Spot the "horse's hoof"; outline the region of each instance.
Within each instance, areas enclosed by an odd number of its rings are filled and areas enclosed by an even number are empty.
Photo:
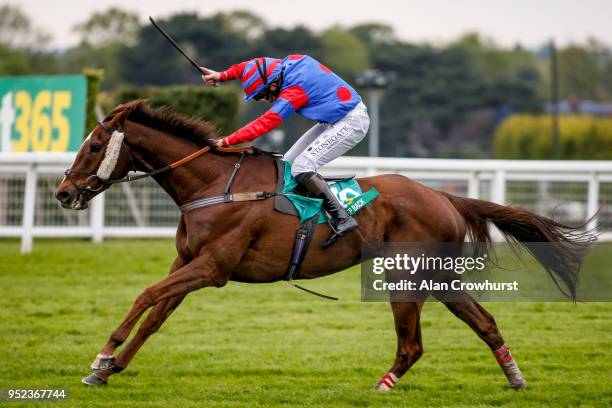
[[[111,355],[97,354],[96,358],[92,364],[91,364],[90,368],[95,371],[105,371],[114,369],[114,364],[116,356]]]
[[[392,372],[388,372],[382,377],[374,388],[375,392],[389,392],[395,385],[398,380],[398,377],[394,374]]]
[[[391,387],[383,381],[381,380],[374,386],[373,390],[376,392],[381,393],[385,393],[391,391],[392,387]]]
[[[107,380],[103,378],[98,376],[95,372],[81,379],[81,382],[86,385],[90,386],[99,385],[107,385]]]
[[[392,389],[388,387],[379,383],[372,389],[376,392],[381,393],[386,393],[390,391]]]
[[[513,384],[509,384],[509,387],[514,390],[518,391],[523,390],[527,387],[527,382],[525,381],[522,382]]]

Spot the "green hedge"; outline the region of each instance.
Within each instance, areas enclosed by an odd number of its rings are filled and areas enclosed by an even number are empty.
[[[552,119],[550,115],[537,115],[517,114],[509,117],[497,128],[495,135],[495,156],[500,159],[551,159],[553,155],[552,132]],[[560,158],[570,160],[607,160],[612,159],[612,118],[605,118],[586,115],[559,116],[560,137]]]
[[[101,81],[103,77],[103,70],[97,69],[84,69],[83,74],[87,80],[87,89],[86,116],[84,137],[95,127],[97,120],[95,113],[95,106],[99,91]]]
[[[154,107],[169,106],[174,110],[183,114],[204,119],[214,124],[222,134],[226,134],[236,129],[239,100],[239,93],[234,87],[224,87],[216,89],[199,86],[173,86],[161,88],[152,87],[142,88],[129,87],[119,90],[114,99],[117,104],[123,103],[137,99],[147,99],[150,105]]]

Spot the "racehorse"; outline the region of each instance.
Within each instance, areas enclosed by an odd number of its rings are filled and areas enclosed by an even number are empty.
[[[148,337],[155,333],[188,293],[206,287],[221,287],[232,281],[256,283],[275,282],[284,278],[299,218],[274,211],[273,199],[216,204],[184,213],[180,217],[176,237],[177,255],[166,278],[148,287],[138,296],[124,319],[112,333],[92,364],[93,373],[82,380],[87,384],[106,384],[109,376],[124,370]],[[577,279],[583,254],[575,249],[585,247],[590,239],[588,234],[526,210],[479,200],[459,197],[432,189],[401,175],[387,174],[358,179],[363,189],[376,188],[380,196],[356,215],[359,227],[325,250],[321,246],[330,233],[330,226],[322,225],[315,231],[309,251],[300,271],[300,278],[311,279],[342,271],[360,262],[362,244],[387,242],[460,243],[468,238],[474,242],[490,244],[489,223],[493,224],[510,240],[516,242],[551,242],[552,256],[531,252],[556,282],[563,285],[571,297],[575,298]],[[215,127],[202,120],[182,116],[166,108],[151,109],[144,101],[134,101],[117,107],[95,127],[82,144],[74,162],[55,192],[56,197],[64,208],[84,209],[92,198],[116,182],[124,181],[131,170],[141,171],[154,178],[178,206],[206,196],[222,194],[229,174],[234,171],[237,158],[244,149],[215,148],[209,139],[217,137]],[[443,301],[446,307],[474,331],[494,353],[512,388],[522,388],[526,383],[508,350],[492,315],[466,293],[459,301]],[[397,337],[397,349],[394,363],[377,386],[377,390],[388,390],[422,355],[420,316],[423,302],[391,302]],[[276,191],[276,171],[273,157],[263,154],[250,154],[242,163],[233,187],[234,191]],[[148,309],[152,309],[131,339],[116,356],[116,349],[124,343],[140,318]]]

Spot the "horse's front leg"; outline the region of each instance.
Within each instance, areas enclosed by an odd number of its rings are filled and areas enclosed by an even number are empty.
[[[93,369],[100,372],[84,379],[84,383],[93,384],[105,383],[107,378],[112,372],[114,365],[114,358],[112,354],[127,338],[136,323],[147,309],[164,301],[156,313],[155,309],[151,314],[151,320],[144,329],[150,331],[158,325],[156,321],[163,318],[162,322],[189,292],[205,287],[211,286],[220,287],[226,284],[229,278],[229,274],[225,274],[220,271],[214,261],[209,256],[199,256],[181,267],[163,280],[148,288],[139,295],[124,320],[111,335],[109,341],[101,350],[98,356],[92,365]]]
[[[137,333],[121,351],[117,356],[99,354],[91,366],[94,371],[94,373],[82,379],[85,384],[90,385],[104,384],[109,376],[124,370],[147,339],[156,332],[183,300],[186,295],[183,295],[163,300],[155,305],[138,329]]]
[[[98,378],[106,379],[113,373],[122,371],[127,365],[137,351],[150,335],[156,332],[163,323],[169,316],[181,303],[185,296],[181,296],[164,300],[156,304],[140,326],[135,336],[120,353],[119,356],[99,354],[91,366],[97,373],[95,376],[85,377],[84,382],[89,379],[95,382]],[[188,263],[183,257],[178,256],[171,266],[169,274],[172,274]],[[119,345],[115,343],[107,344],[114,351]]]

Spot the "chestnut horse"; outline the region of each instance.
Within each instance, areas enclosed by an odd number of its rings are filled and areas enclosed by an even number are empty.
[[[188,293],[206,287],[222,287],[229,281],[260,283],[282,280],[287,268],[299,218],[274,211],[272,200],[218,204],[184,213],[180,217],[176,238],[177,255],[167,277],[145,289],[137,298],[125,318],[112,333],[91,366],[95,372],[82,380],[87,384],[106,384],[109,376],[126,368],[148,337],[155,333]],[[342,271],[360,262],[362,245],[366,243],[399,242],[420,242],[461,243],[468,237],[474,242],[491,243],[488,223],[493,223],[506,237],[519,242],[558,242],[556,257],[543,257],[533,254],[553,278],[561,282],[573,298],[581,260],[577,252],[561,248],[581,244],[574,229],[525,210],[474,199],[462,198],[434,190],[400,175],[388,174],[358,179],[364,191],[375,187],[381,195],[356,215],[360,226],[326,249],[320,247],[332,230],[325,224],[316,229],[309,252],[300,271],[300,278],[310,279]],[[64,208],[84,209],[92,198],[132,170],[151,172],[175,162],[172,171],[158,172],[153,177],[179,206],[203,197],[221,194],[238,158],[237,149],[213,148],[209,138],[216,137],[214,126],[197,119],[183,117],[165,108],[152,110],[144,101],[134,101],[117,107],[95,128],[83,143],[74,162],[54,194]],[[397,349],[394,363],[378,384],[376,390],[389,390],[422,355],[420,324],[421,302],[397,302],[391,304],[397,335]],[[451,312],[470,326],[493,352],[513,388],[523,388],[525,381],[506,346],[494,318],[466,293],[462,301],[443,302]],[[275,191],[276,175],[274,160],[269,155],[249,155],[243,162],[232,188],[236,192]],[[115,356],[116,349],[124,343],[139,319],[148,309],[152,309],[128,344]],[[182,160],[197,152],[202,155],[192,160]]]

